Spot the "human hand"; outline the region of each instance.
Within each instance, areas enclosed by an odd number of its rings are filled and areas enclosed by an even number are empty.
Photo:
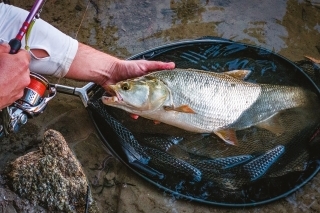
[[[24,50],[19,50],[17,54],[9,54],[10,48],[9,44],[0,44],[0,87],[1,85],[0,92],[0,109],[4,108],[4,107],[8,106],[23,96],[24,88],[28,86],[30,82],[30,69],[29,71],[30,56],[28,52]]]
[[[65,77],[77,80],[88,81],[94,82],[100,85],[106,89],[109,84],[113,84],[119,81],[144,75],[151,71],[162,70],[174,69],[175,65],[173,62],[148,61],[146,60],[122,60],[117,58],[113,56],[97,50],[85,44],[79,43],[78,49],[75,57],[72,63],[68,72]]]
[[[140,76],[147,74],[149,72],[160,70],[167,70],[174,69],[176,65],[172,62],[151,61],[143,60],[118,60],[114,65],[110,70],[111,70],[110,76],[107,78],[101,79],[100,85],[106,89],[108,85],[113,84],[122,80],[123,80]]]

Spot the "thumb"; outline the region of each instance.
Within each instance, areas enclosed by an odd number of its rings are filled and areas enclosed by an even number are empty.
[[[9,44],[5,43],[0,43],[0,53],[9,53],[10,52],[10,48],[11,48]]]
[[[109,84],[110,85],[116,84],[117,83],[113,80],[109,80],[100,85],[103,89],[104,87],[105,92],[106,91],[110,90]]]

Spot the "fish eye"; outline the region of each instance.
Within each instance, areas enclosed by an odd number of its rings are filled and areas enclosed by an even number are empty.
[[[127,90],[131,89],[130,88],[130,87],[129,83],[125,82],[121,85],[121,89],[126,91]]]

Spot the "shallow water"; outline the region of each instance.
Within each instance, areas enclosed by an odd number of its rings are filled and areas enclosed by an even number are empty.
[[[216,36],[256,45],[272,50],[294,61],[302,60],[306,54],[319,59],[320,10],[313,1],[295,0],[244,1],[206,0],[157,1],[153,0],[137,1],[120,1],[48,0],[42,13],[41,17],[72,37],[76,37],[79,41],[122,58],[128,57],[151,48],[181,40],[193,39],[205,36]],[[84,168],[89,180],[92,184],[92,191],[103,212],[233,212],[320,212],[320,206],[318,202],[320,195],[318,190],[320,183],[318,175],[304,187],[288,197],[270,204],[252,208],[232,209],[221,208],[177,199],[139,178],[111,156],[109,152],[100,141],[87,112],[78,98],[60,94],[50,103],[44,114],[32,120],[16,135],[7,140],[2,140],[1,155],[1,169],[10,160],[33,149],[46,128],[53,128],[61,132],[70,144]],[[10,3],[27,9],[31,8],[33,1],[26,1],[11,0]],[[65,80],[60,80],[60,84],[80,86],[84,83]],[[54,83],[58,79],[49,79]]]
[[[70,1],[64,2],[57,0],[48,2],[42,16],[46,20],[73,37],[77,34],[78,40],[121,57],[127,57],[154,47],[175,41],[198,38],[204,36],[216,36],[265,47],[281,54],[293,60],[300,60],[306,54],[317,57],[318,52],[316,47],[320,30],[319,19],[319,9],[306,1],[301,0],[277,1],[273,0],[265,1],[247,1],[241,0],[236,2],[228,1],[207,1],[193,0],[171,1],[167,0],[160,3],[155,1],[106,1]],[[73,17],[77,21],[68,22]]]

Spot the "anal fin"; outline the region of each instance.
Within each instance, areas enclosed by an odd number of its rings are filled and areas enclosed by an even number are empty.
[[[285,130],[284,128],[279,121],[280,121],[279,114],[281,113],[277,113],[275,114],[263,121],[255,125],[258,127],[269,131],[278,136],[282,134]]]

